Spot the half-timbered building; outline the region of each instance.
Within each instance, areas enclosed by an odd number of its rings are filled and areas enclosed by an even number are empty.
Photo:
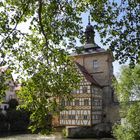
[[[86,43],[82,48],[83,50],[79,53],[75,53],[71,54],[71,57],[73,57],[81,77],[81,81],[79,84],[79,88],[75,90],[71,93],[73,97],[73,100],[67,101],[69,100],[63,100],[62,99],[61,104],[65,106],[65,110],[60,112],[60,117],[59,119],[60,125],[65,126],[91,126],[95,124],[99,124],[104,122],[108,122],[112,123],[116,121],[119,117],[116,117],[116,113],[118,113],[115,104],[114,95],[112,86],[113,70],[112,61],[113,63],[113,57],[111,52],[99,47],[94,41],[94,29],[90,22],[86,28],[85,34],[86,38]]]
[[[102,108],[102,88],[88,72],[85,68],[85,67],[81,65],[78,63],[76,63],[77,66],[79,70],[79,73],[81,77],[81,81],[79,85],[79,89],[73,91],[71,95],[75,98],[71,101],[63,100],[61,103],[65,106],[66,106],[65,110],[60,113],[60,124],[63,125],[67,125],[71,126],[75,125],[80,126],[89,126],[93,124],[101,122]]]

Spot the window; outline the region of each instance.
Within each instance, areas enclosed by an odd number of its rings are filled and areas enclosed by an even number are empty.
[[[102,106],[102,100],[99,100],[100,106]]]
[[[95,119],[97,120],[101,120],[101,115],[99,114],[94,115],[96,116]]]
[[[79,106],[79,100],[77,98],[75,101],[75,106]]]
[[[63,115],[60,116],[61,119],[65,119],[65,116]]]
[[[97,95],[98,93],[99,95],[99,89],[95,87],[92,88],[92,93]]]
[[[82,89],[83,91],[83,93],[87,93],[87,87],[84,86]]]
[[[98,70],[99,66],[99,64],[97,60],[93,60],[93,70],[96,71]]]
[[[10,101],[13,97],[13,95],[9,95],[9,99]]]
[[[84,105],[87,106],[89,105],[89,99],[84,99]]]
[[[67,106],[71,106],[71,102],[69,101],[67,101]]]
[[[82,119],[82,115],[79,114],[78,117],[78,119]]]
[[[93,117],[94,120],[99,120],[100,119],[100,115],[96,114],[94,114]]]
[[[87,115],[83,115],[83,119],[86,120],[88,119],[88,116]]]
[[[92,105],[95,106],[102,106],[102,100],[100,99],[94,99],[93,97],[92,101]]]
[[[72,94],[76,94],[77,92],[77,90],[73,90],[72,93]]]
[[[62,106],[65,106],[65,100],[62,100],[61,103]]]
[[[75,119],[75,115],[68,115],[68,119],[74,120]]]
[[[5,104],[4,109],[5,110],[7,110],[7,106]]]

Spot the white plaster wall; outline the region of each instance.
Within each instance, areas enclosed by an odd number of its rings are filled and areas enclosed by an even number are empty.
[[[64,111],[60,112],[60,116],[61,114],[66,115],[75,115],[75,119],[68,119],[66,116],[66,119],[61,119],[60,117],[60,125],[65,125],[69,126],[76,125],[83,126],[87,126],[91,125],[91,116],[90,115],[91,111],[89,110],[67,110],[69,111]],[[85,120],[83,119],[83,115],[87,115],[87,119]],[[81,117],[82,118],[79,118],[79,114]]]

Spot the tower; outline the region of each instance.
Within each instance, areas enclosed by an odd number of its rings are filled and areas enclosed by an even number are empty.
[[[71,57],[73,57],[78,69],[79,73],[82,78],[82,80],[79,85],[79,89],[75,91],[73,91],[72,96],[74,97],[73,101],[67,102],[69,101],[63,101],[63,103],[66,107],[66,110],[62,111],[60,114],[60,125],[69,126],[88,126],[93,127],[99,125],[99,127],[103,124],[111,124],[111,125],[118,120],[118,106],[116,106],[113,97],[112,78],[113,80],[113,66],[112,64],[113,60],[113,56],[111,52],[100,47],[94,42],[94,34],[95,36],[94,28],[90,23],[90,19],[89,22],[87,26],[85,31],[86,43],[83,47],[82,45],[83,50],[79,53],[75,53],[71,54]]]

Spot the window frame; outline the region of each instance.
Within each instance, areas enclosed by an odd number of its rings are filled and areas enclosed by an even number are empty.
[[[95,71],[96,72],[99,68],[99,61],[97,60],[93,60],[93,71]]]

